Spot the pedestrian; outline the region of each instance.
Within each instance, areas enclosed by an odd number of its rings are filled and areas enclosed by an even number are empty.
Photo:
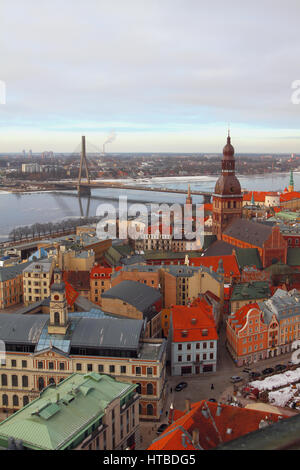
[[[172,394],[172,388],[171,386],[170,391]]]
[[[211,384],[211,390],[214,390],[214,384]]]

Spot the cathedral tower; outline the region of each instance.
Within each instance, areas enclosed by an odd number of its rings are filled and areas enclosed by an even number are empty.
[[[231,143],[231,139],[228,132],[227,143],[223,150],[222,167],[222,171],[221,175],[217,181],[215,186],[215,190],[213,196],[213,233],[220,241],[222,238],[222,233],[226,228],[230,222],[237,218],[242,218],[242,199],[241,187],[239,181],[235,175],[235,166],[234,149]]]

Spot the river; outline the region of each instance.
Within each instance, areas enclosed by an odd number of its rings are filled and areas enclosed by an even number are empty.
[[[80,217],[80,215],[87,215],[87,199],[82,197],[80,201],[74,192],[68,192],[48,192],[16,193],[0,192],[0,240],[5,241],[12,229],[19,226],[29,225],[39,222],[56,222],[66,218]],[[90,201],[88,215],[92,216],[96,215],[96,209],[101,202],[108,202],[116,205],[120,194],[126,195],[129,202],[163,203],[184,203],[186,195],[182,194],[166,193],[144,191],[104,189],[93,189]],[[217,177],[213,176],[197,176],[199,177],[155,178],[133,182],[137,185],[174,188],[187,190],[189,183],[192,190],[213,192]],[[271,191],[282,191],[289,183],[289,173],[284,173],[248,176],[238,176],[243,189]],[[300,172],[294,172],[295,190],[300,186]],[[202,202],[202,197],[193,195],[193,202]]]

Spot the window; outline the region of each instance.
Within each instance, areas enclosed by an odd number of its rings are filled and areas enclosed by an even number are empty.
[[[26,360],[22,360],[22,368],[27,368],[27,361]]]
[[[147,375],[152,375],[153,374],[153,370],[151,366],[150,368],[147,368]]]
[[[3,396],[2,394],[2,405],[4,406],[8,406],[8,397],[5,393]]]
[[[41,362],[38,362],[38,369],[43,369],[43,362],[39,361]]]
[[[182,355],[178,356],[178,362],[182,362],[182,356],[180,356]]]
[[[147,407],[147,414],[148,416],[152,416],[153,414],[153,406],[152,404],[148,404]]]
[[[64,370],[65,368],[65,363],[61,362],[60,364],[59,362],[59,368],[60,370]]]
[[[150,383],[148,383],[147,386],[147,395],[153,395],[153,385]]]
[[[82,365],[79,363],[76,364],[76,369],[77,371],[81,371],[82,369]]]
[[[136,371],[135,369],[136,372],[136,375],[141,375],[141,367],[136,367]]]
[[[87,370],[88,372],[92,372],[93,370],[93,365],[91,364],[87,364]]]
[[[182,344],[178,344],[178,350],[182,350]]]
[[[19,406],[19,399],[17,395],[13,395],[13,406]]]
[[[16,367],[17,365],[17,364],[16,360],[12,360],[11,363],[11,367]]]
[[[17,387],[18,385],[18,379],[17,375],[12,375],[12,385],[13,387]]]
[[[121,366],[120,370],[122,374],[123,372],[125,375],[126,371],[126,366]]]
[[[23,377],[22,375],[22,387],[28,387],[28,377],[24,375]]]
[[[102,365],[98,365],[98,371],[99,373],[103,373],[104,369],[104,366]]]
[[[54,369],[54,363],[53,362],[49,362],[48,367],[51,371],[52,370]]]
[[[115,371],[115,366],[114,365],[110,365],[109,368],[110,373],[114,373]]]
[[[2,374],[1,377],[1,385],[3,386],[7,386],[7,376],[6,374]]]
[[[60,316],[59,312],[55,312],[54,315],[54,322],[55,324],[59,324],[60,322]]]
[[[191,355],[187,355],[187,361],[191,361]]]

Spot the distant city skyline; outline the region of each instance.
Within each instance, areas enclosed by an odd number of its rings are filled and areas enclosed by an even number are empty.
[[[80,143],[81,135],[100,149],[111,132],[115,131],[115,139],[105,147],[107,152],[188,152],[221,153],[226,140],[227,128],[231,129],[232,141],[237,153],[300,153],[300,105],[292,102],[292,84],[300,79],[298,61],[300,54],[299,27],[300,3],[296,0],[255,0],[246,4],[237,0],[213,0],[209,2],[197,0],[129,0],[125,2],[121,0],[58,1],[38,3],[34,0],[3,0],[1,8],[4,20],[1,29],[1,59],[0,80],[5,83],[6,95],[5,103],[0,104],[0,153],[20,152],[24,149],[40,152],[47,150],[73,153]]]

